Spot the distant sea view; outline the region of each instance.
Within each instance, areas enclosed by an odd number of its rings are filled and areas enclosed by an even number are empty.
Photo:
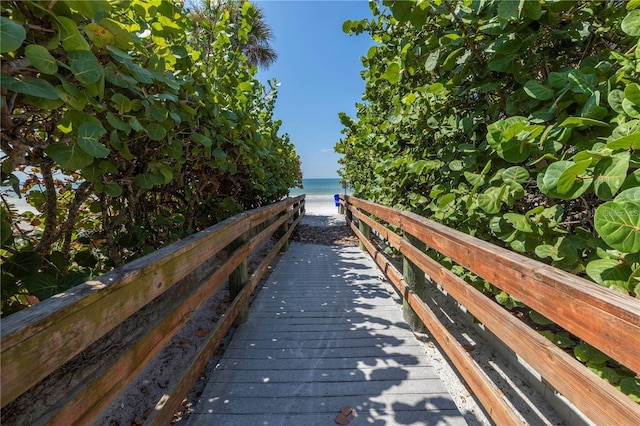
[[[332,196],[337,193],[344,193],[345,191],[341,184],[339,178],[325,178],[323,179],[317,178],[315,179],[303,179],[303,188],[292,188],[291,191],[290,196],[296,196],[304,194],[308,196],[317,196],[328,195]],[[351,194],[351,190],[347,188],[347,194]]]

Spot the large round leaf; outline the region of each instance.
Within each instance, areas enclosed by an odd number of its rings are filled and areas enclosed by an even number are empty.
[[[611,201],[601,205],[596,211],[595,218],[595,227],[601,238],[611,247],[626,253],[635,253],[640,251],[640,201],[622,200],[624,201]]]
[[[94,157],[87,153],[76,144],[71,145],[67,145],[63,143],[55,143],[46,148],[45,152],[59,164],[63,168],[69,171],[74,171],[79,170],[89,165],[93,162]]]
[[[64,16],[57,16],[56,21],[59,29],[61,42],[63,47],[66,52],[70,52],[82,50],[89,51],[90,47],[86,40],[78,30],[78,24],[73,20]]]
[[[529,178],[529,173],[524,167],[518,166],[514,166],[506,169],[503,173],[501,177],[504,182],[513,182],[522,183],[526,182]]]
[[[611,199],[618,191],[621,187],[626,178],[630,160],[630,155],[627,150],[612,157],[606,158],[598,162],[594,170],[594,191],[598,197],[603,200]]]
[[[525,117],[514,116],[504,120],[500,120],[489,125],[487,129],[488,130],[486,138],[489,144],[501,158],[513,163],[518,163],[527,159],[531,152],[531,147],[526,138],[521,138],[520,133],[525,131],[528,121]]]
[[[89,23],[85,28],[85,32],[87,36],[96,46],[101,48],[106,45],[110,45],[115,44],[115,38],[113,34],[106,28],[98,24],[94,23]]]
[[[5,53],[17,50],[22,44],[26,37],[26,31],[22,26],[5,17],[0,17],[0,53]]]
[[[576,198],[583,194],[590,186],[592,180],[583,178],[578,179],[575,173],[576,169],[573,169],[564,176],[563,181],[566,185],[567,180],[572,179],[572,184],[565,188],[563,184],[563,190],[559,190],[559,180],[567,170],[576,165],[576,163],[569,161],[558,161],[553,163],[542,173],[538,174],[537,183],[540,190],[547,196],[567,200]],[[583,163],[579,168],[585,167]]]
[[[34,67],[40,71],[46,74],[54,74],[57,72],[58,68],[56,60],[49,52],[44,46],[38,45],[28,45],[25,49],[25,55]]]
[[[597,283],[603,286],[608,287],[614,285],[623,287],[627,287],[628,279],[632,272],[630,266],[626,263],[621,263],[616,259],[599,259],[591,261],[587,264],[586,269],[587,275]]]
[[[70,65],[76,79],[82,83],[89,84],[97,82],[103,75],[103,67],[93,53],[87,50],[78,50],[67,53],[70,60]]]
[[[489,188],[483,193],[478,196],[478,206],[488,214],[494,214],[498,213],[501,209],[502,203],[502,199],[507,190],[507,186],[503,185],[502,187],[493,187]]]
[[[163,140],[166,136],[166,131],[164,127],[157,123],[149,123],[145,129],[145,130],[151,139],[157,141]]]
[[[525,83],[524,90],[529,96],[535,99],[540,100],[548,100],[554,97],[554,90],[546,86],[535,80],[530,80]]]
[[[591,163],[591,159],[581,161],[577,162],[568,168],[558,177],[557,187],[558,193],[566,194],[572,198],[577,198],[577,196],[573,196],[572,192],[578,188],[582,188],[581,181],[591,180],[591,176],[586,176],[585,173]]]
[[[79,128],[78,145],[87,153],[94,157],[103,158],[108,156],[111,151],[100,142],[100,138],[107,132],[102,125],[94,123],[83,123]]]
[[[623,31],[627,34],[631,36],[640,36],[640,10],[633,10],[625,17],[622,23],[621,27]]]

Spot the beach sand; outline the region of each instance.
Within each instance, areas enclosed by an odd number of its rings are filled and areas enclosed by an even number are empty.
[[[305,215],[301,224],[317,227],[330,226],[341,226],[346,224],[344,215],[339,214],[339,207],[335,206],[333,196],[317,195],[307,195],[305,198]]]

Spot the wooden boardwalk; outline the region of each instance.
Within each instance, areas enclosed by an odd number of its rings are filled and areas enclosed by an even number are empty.
[[[427,359],[422,343],[418,341],[403,320],[401,310],[379,278],[379,272],[371,259],[357,248],[292,243],[289,251],[285,253],[251,306],[248,322],[239,327],[189,419],[189,425],[331,425],[342,407],[350,406],[356,414],[350,425],[462,425],[466,422]]]

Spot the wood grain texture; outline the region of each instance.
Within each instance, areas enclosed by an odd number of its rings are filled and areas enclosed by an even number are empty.
[[[522,323],[481,293],[398,235],[360,211],[360,209],[386,220],[394,220],[393,224],[403,230],[407,227],[422,240],[437,241],[429,245],[436,250],[441,246],[434,236],[424,236],[432,229],[416,229],[416,223],[404,221],[401,211],[392,216],[393,209],[362,203],[358,200],[359,209],[352,209],[352,215],[369,226],[379,235],[418,266],[456,300],[464,306],[502,341],[537,371],[546,380],[573,403],[577,408],[594,421],[609,424],[640,424],[640,409],[636,403],[586,368],[551,342]],[[557,296],[552,286],[550,291],[544,280],[555,272],[547,265],[539,272],[526,272],[527,262],[520,262],[524,277],[533,276],[544,282],[528,280],[528,284],[534,293],[541,287],[553,296]],[[499,275],[503,267],[495,265],[496,259],[485,250],[485,264],[492,265],[494,277]],[[627,312],[628,304],[622,304],[618,318],[633,318],[634,312]],[[614,313],[618,313],[609,303],[596,300],[591,304],[592,309],[605,305]],[[618,334],[616,345],[622,346],[627,344],[627,336],[622,340]],[[592,327],[592,321],[583,319],[581,327]],[[470,250],[474,239],[463,234]],[[576,303],[592,299],[583,295]],[[447,254],[455,252],[455,248],[447,247]],[[544,315],[553,306],[539,311]],[[571,307],[563,307],[563,311],[576,310]],[[376,259],[382,257],[382,253],[375,253]],[[637,354],[637,347],[631,347],[632,351]],[[492,246],[482,242],[485,249]],[[440,235],[448,231],[440,228]],[[474,266],[478,261],[466,263]],[[556,322],[562,327],[563,321]],[[390,266],[385,265],[386,273]],[[532,261],[539,267],[539,262]],[[577,278],[585,283],[593,284]],[[523,256],[515,255],[516,259]]]
[[[510,425],[525,424],[523,420],[506,399],[500,396],[499,390],[496,386],[486,375],[469,354],[455,338],[438,319],[425,303],[417,296],[405,281],[401,274],[386,258],[382,253],[378,252],[370,242],[351,221],[351,228],[361,240],[366,249],[394,285],[398,291],[420,318],[456,368],[492,419],[498,424]],[[354,211],[354,216],[358,217],[359,213]]]
[[[2,406],[6,405],[63,364],[81,352],[94,342],[188,274],[216,254],[243,233],[303,200],[301,196],[237,215],[201,232],[155,252],[42,302],[32,308],[22,311],[3,319],[0,342],[2,347],[0,372],[2,385],[1,392]]]
[[[411,213],[396,210],[347,196],[345,198],[351,205],[364,210],[418,238],[432,248],[496,286],[624,365],[640,375],[640,357],[637,350],[640,346],[640,300],[617,293],[574,275],[483,241]]]
[[[193,386],[210,359],[213,353],[219,345],[240,312],[266,272],[270,264],[282,248],[303,218],[303,214],[299,214],[288,231],[281,237],[264,260],[259,265],[249,279],[247,283],[226,311],[223,317],[198,353],[189,364],[185,366],[181,379],[176,383],[171,384],[169,389],[161,401],[157,403],[154,412],[145,420],[144,425],[164,425],[169,424],[180,405],[184,397]],[[281,221],[287,220],[295,212],[290,212],[261,233],[263,240],[266,235],[271,235],[281,225]]]

